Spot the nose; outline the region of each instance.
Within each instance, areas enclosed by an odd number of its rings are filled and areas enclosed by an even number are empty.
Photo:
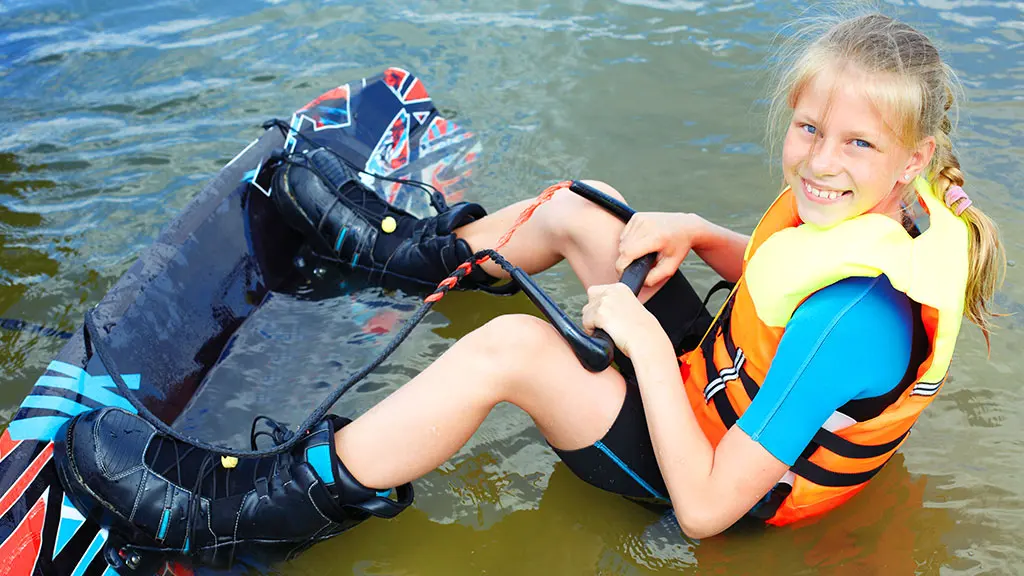
[[[840,154],[837,144],[832,142],[828,139],[817,139],[809,152],[808,166],[814,176],[819,177],[832,176],[837,174],[841,171]]]

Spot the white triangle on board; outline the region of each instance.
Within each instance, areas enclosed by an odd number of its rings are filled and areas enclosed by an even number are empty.
[[[53,558],[55,558],[84,523],[86,518],[75,508],[66,495],[64,495],[61,507],[61,511],[56,540],[54,547]]]

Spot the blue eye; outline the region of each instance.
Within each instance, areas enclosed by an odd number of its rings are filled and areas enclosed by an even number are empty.
[[[872,144],[864,140],[860,139],[856,139],[853,141],[854,145],[860,148],[873,148]]]
[[[803,124],[801,127],[809,134],[813,135],[817,133],[817,128],[814,126],[810,124]]]

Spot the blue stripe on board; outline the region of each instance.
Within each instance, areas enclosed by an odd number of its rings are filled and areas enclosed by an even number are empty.
[[[17,441],[24,440],[52,441],[59,427],[69,419],[65,417],[46,416],[44,417],[32,417],[19,419],[11,422],[8,427],[8,431],[12,439]]]
[[[97,534],[70,576],[84,576],[85,572],[95,556],[99,553],[106,541],[107,537],[107,530],[101,529]]]
[[[71,416],[74,416],[93,409],[89,407],[69,399],[58,396],[29,395],[22,401],[21,408],[30,408],[45,409],[63,412]]]
[[[348,114],[348,110],[339,108],[320,105],[318,107],[321,112],[327,112],[336,113],[343,116],[347,118]]]
[[[54,360],[48,365],[47,370],[50,371],[57,372],[71,378],[78,378],[85,372],[82,368],[60,361]]]
[[[101,383],[91,379],[87,376],[85,381],[61,377],[45,376],[39,378],[35,385],[62,389],[74,392],[107,406],[116,406],[132,412],[136,412],[135,408],[123,397],[104,387]]]
[[[658,492],[645,481],[637,474],[623,461],[601,442],[599,441],[593,445],[607,456],[617,465],[631,477],[641,486],[657,499],[668,500]]]
[[[94,376],[87,373],[81,368],[76,366],[59,361],[53,360],[47,367],[47,371],[57,372],[73,379],[82,379],[83,377],[89,382],[95,382],[102,387],[113,388],[117,388],[113,380],[109,375]],[[140,389],[141,379],[141,374],[123,374],[122,378],[129,389],[136,390]]]

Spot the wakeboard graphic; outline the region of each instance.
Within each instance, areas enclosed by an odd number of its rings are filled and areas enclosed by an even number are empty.
[[[266,161],[275,149],[299,151],[313,145],[329,147],[369,173],[429,181],[451,200],[461,196],[480,147],[474,134],[440,116],[420,79],[396,66],[377,76],[335,86],[296,111],[289,122],[294,132],[285,135],[273,127],[244,149],[220,171],[97,304],[93,315],[129,389],[159,418],[174,423],[230,343],[232,335],[275,287],[293,280],[292,262],[299,245],[266,196],[274,190],[258,184]],[[45,366],[0,441],[0,576],[111,576],[117,573],[106,561],[111,535],[76,509],[60,485],[53,461],[54,437],[71,417],[106,405],[136,411],[120,392],[78,329],[49,365]],[[377,180],[364,175],[379,195],[421,217],[434,211],[427,196],[415,186]],[[153,572],[165,576],[191,576],[194,570],[170,558]]]

